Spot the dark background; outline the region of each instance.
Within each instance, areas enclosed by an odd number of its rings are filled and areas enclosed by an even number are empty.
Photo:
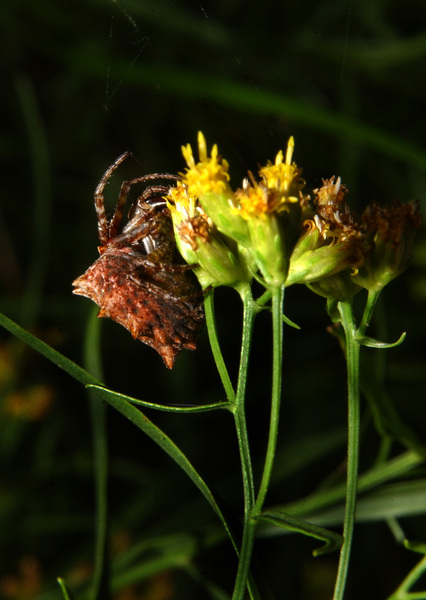
[[[157,171],[182,171],[181,144],[194,144],[199,129],[230,163],[231,181],[236,187],[243,176],[285,148],[289,135],[295,135],[295,162],[303,167],[308,192],[321,184],[321,179],[339,174],[350,190],[349,202],[360,211],[367,203],[424,198],[426,189],[426,14],[423,0],[259,2],[250,1],[94,0],[54,1],[4,0],[0,6],[1,115],[0,248],[0,310],[81,365],[83,341],[91,302],[71,294],[71,282],[97,258],[97,235],[92,193],[105,169],[126,149],[133,153],[107,191],[112,206],[120,180]],[[4,388],[1,426],[0,543],[0,598],[59,598],[55,577],[62,576],[76,586],[90,571],[93,549],[93,494],[90,422],[84,390],[56,368],[1,333],[0,382]],[[197,532],[215,522],[209,508],[193,499],[197,492],[169,459],[119,416],[109,412],[111,469],[110,486],[111,535],[128,547],[150,536],[186,531]],[[302,287],[287,291],[286,312],[303,330],[287,330],[281,447],[345,428],[345,364],[336,341],[325,330],[329,323],[323,300]],[[385,290],[371,333],[392,341],[407,330],[406,343],[386,354],[386,383],[399,413],[423,441],[426,434],[425,351],[426,242],[423,229],[419,232],[412,267]],[[204,332],[197,353],[184,353],[170,373],[153,350],[133,341],[127,332],[112,322],[101,323],[105,381],[111,388],[151,401],[208,403],[223,397]],[[234,509],[240,501],[238,458],[228,415],[151,416],[181,446],[208,481]],[[311,559],[312,542],[294,535],[258,542],[260,565],[276,597],[329,599],[337,556]],[[347,598],[386,599],[418,559],[397,545],[385,523],[361,524],[356,533],[353,567]],[[269,409],[269,319],[263,314],[257,322],[249,387],[249,426],[255,452],[263,453]],[[315,490],[345,459],[344,441],[334,451],[279,482],[272,491],[270,502],[290,502]],[[238,362],[240,306],[232,290],[218,290],[218,324],[224,352],[234,375]],[[193,564],[202,575],[231,590],[236,565],[231,549],[225,543],[207,550],[201,545]],[[166,586],[159,598],[202,598],[206,592],[183,569],[157,575]],[[379,445],[366,412],[367,429],[361,459],[362,468],[372,467]],[[115,599],[153,598],[155,579]],[[406,521],[407,534],[425,540],[426,530],[422,519]],[[37,402],[36,391],[48,407],[35,415],[21,408]]]

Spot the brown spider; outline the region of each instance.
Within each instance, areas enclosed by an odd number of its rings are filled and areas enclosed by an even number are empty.
[[[99,317],[108,317],[125,327],[136,338],[155,349],[161,356],[167,367],[171,369],[181,349],[195,349],[197,338],[204,321],[202,292],[190,266],[184,263],[176,248],[170,214],[163,197],[168,193],[168,186],[153,185],[144,190],[130,207],[127,223],[120,229],[124,209],[130,189],[134,184],[160,179],[177,181],[176,175],[155,173],[136,178],[122,183],[117,204],[112,218],[108,219],[105,212],[104,189],[113,173],[130,153],[124,153],[107,169],[97,187],[94,195],[100,245],[98,249],[100,256],[88,270],[73,282],[73,293],[87,297],[100,307]]]

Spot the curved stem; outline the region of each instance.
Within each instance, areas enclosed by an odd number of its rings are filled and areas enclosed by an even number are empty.
[[[210,344],[217,369],[219,373],[226,395],[228,402],[235,402],[235,393],[226,367],[220,347],[217,332],[214,309],[214,291],[212,290],[205,295],[204,302],[206,321]]]
[[[282,383],[282,363],[283,341],[283,318],[282,320],[284,297],[284,287],[279,287],[272,290],[273,347],[273,359],[272,382],[270,423],[267,449],[264,468],[261,482],[254,509],[254,514],[258,514],[262,509],[270,483],[275,456],[278,433]]]
[[[351,302],[339,302],[338,307],[341,317],[341,321],[345,332],[346,346],[348,399],[348,443],[346,501],[343,534],[344,540],[341,549],[333,600],[342,600],[344,596],[353,536],[356,508],[359,452],[360,412],[359,368],[360,346],[355,339],[357,333],[352,310]]]

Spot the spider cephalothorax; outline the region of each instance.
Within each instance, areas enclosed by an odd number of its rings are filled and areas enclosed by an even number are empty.
[[[122,227],[123,213],[130,189],[134,184],[159,179],[176,181],[177,176],[168,174],[153,174],[126,181],[122,184],[116,208],[110,220],[106,216],[103,193],[105,186],[115,169],[129,154],[125,153],[106,171],[95,191],[95,204],[100,244],[98,248],[100,256],[87,271],[73,282],[75,294],[85,296],[94,301],[101,309],[98,316],[108,317],[127,328],[133,336],[155,349],[160,355],[168,368],[172,368],[177,356],[182,349],[196,349],[196,341],[204,320],[203,302],[200,287],[189,265],[184,264],[176,248],[170,214],[163,197],[168,193],[168,186],[154,185],[149,187],[131,204],[127,223]]]

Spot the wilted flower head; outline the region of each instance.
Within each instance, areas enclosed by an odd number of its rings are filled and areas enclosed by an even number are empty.
[[[373,248],[367,259],[354,279],[357,284],[371,291],[379,291],[393,279],[405,270],[411,257],[415,233],[421,222],[418,202],[411,201],[405,204],[394,202],[388,206],[380,206],[374,203],[367,207],[362,214],[362,223],[367,236],[372,240]]]

